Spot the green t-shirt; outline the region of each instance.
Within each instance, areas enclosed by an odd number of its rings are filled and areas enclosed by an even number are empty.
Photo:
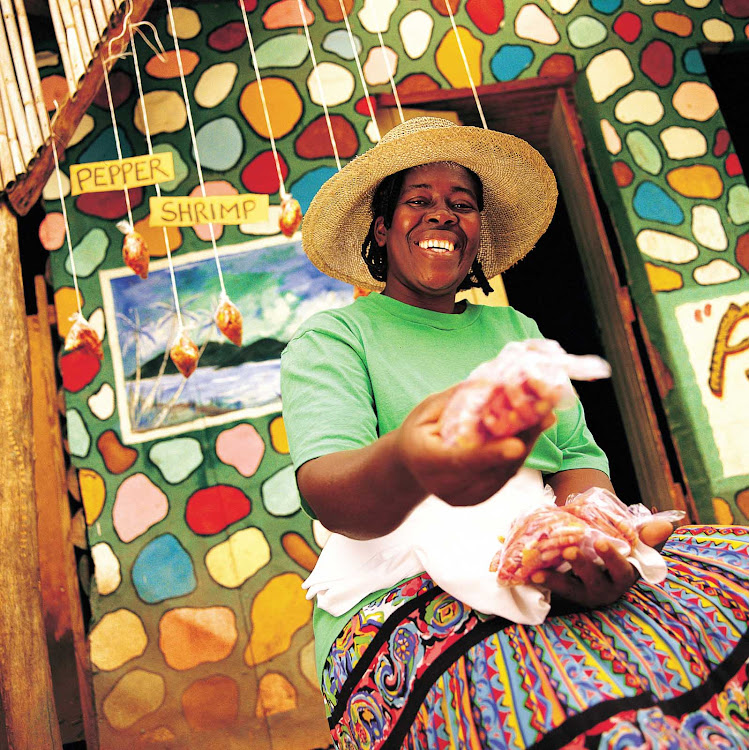
[[[282,353],[281,382],[284,420],[293,464],[297,469],[309,460],[335,452],[363,447],[400,425],[411,410],[427,396],[450,387],[466,377],[476,366],[497,355],[507,342],[543,337],[534,321],[511,308],[468,305],[461,314],[447,314],[420,309],[379,294],[371,294],[346,307],[318,313],[303,324]],[[595,443],[585,423],[583,410],[579,401],[572,408],[557,412],[557,422],[539,438],[525,465],[547,474],[578,468],[590,468],[608,472],[608,460]],[[354,612],[383,592],[375,592],[339,618],[316,607],[313,620],[318,674],[322,674],[322,667],[334,639]],[[304,510],[314,516],[303,499]]]

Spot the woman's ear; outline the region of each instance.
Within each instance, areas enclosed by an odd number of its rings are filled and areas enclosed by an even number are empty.
[[[373,236],[379,247],[385,247],[386,245],[388,231],[385,225],[384,219],[382,216],[378,216],[375,220],[374,225],[374,229]]]

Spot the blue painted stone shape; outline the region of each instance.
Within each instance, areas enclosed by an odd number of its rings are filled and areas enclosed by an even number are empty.
[[[634,210],[641,219],[652,220],[671,225],[677,225],[683,223],[684,217],[682,209],[661,187],[651,182],[646,181],[639,185],[635,193],[633,203]]]
[[[201,164],[205,168],[221,172],[229,170],[236,165],[242,154],[244,144],[241,132],[235,120],[229,117],[220,117],[203,125],[197,132],[196,137]]]
[[[355,58],[347,31],[339,29],[331,32],[324,37],[322,44],[322,48],[327,51],[337,55],[345,60],[351,61]],[[358,36],[354,35],[354,43],[358,55],[362,53],[362,43]]]
[[[299,203],[303,214],[307,211],[312,200],[324,182],[334,175],[338,171],[334,168],[328,167],[319,167],[305,174],[296,182],[291,187],[290,191]]]
[[[591,5],[593,9],[601,13],[609,15],[619,10],[622,4],[622,0],[591,0]]]
[[[171,484],[177,484],[183,481],[197,468],[203,463],[202,449],[199,441],[190,437],[184,438],[176,438],[159,442],[153,445],[149,452],[149,458],[159,469],[166,480]]]
[[[197,583],[193,563],[188,553],[173,534],[165,534],[155,538],[144,547],[134,562],[132,570],[132,580],[137,593],[145,603],[156,603],[169,599],[186,595],[195,590]]]
[[[77,162],[80,163],[86,163],[110,160],[118,160],[118,155],[113,130],[107,127],[79,156]],[[117,129],[122,155],[123,158],[129,158],[135,154],[126,133],[119,125]]]
[[[70,454],[77,457],[82,458],[86,457],[90,449],[91,439],[83,419],[78,411],[74,409],[68,409],[66,413],[67,429],[67,435]]]
[[[178,150],[170,144],[159,144],[154,146],[154,153],[162,153],[171,152],[173,158],[175,178],[173,180],[160,183],[161,191],[171,192],[176,190],[186,178],[189,173],[189,169]]]
[[[516,79],[518,75],[530,66],[534,58],[534,54],[531,48],[525,45],[520,45],[506,44],[501,47],[491,60],[491,70],[495,78],[499,81],[508,81]]]
[[[684,69],[690,74],[699,75],[705,74],[706,71],[703,59],[700,52],[697,48],[692,48],[685,51],[683,58]]]

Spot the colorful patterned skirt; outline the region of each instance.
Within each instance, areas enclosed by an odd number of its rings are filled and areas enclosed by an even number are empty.
[[[679,528],[663,549],[669,568],[668,578],[658,586],[640,582],[615,604],[595,611],[552,613],[541,626],[523,626],[472,611],[436,586],[426,574],[413,578],[357,612],[334,643],[324,669],[322,686],[333,739],[339,750],[446,750],[589,748],[613,750],[692,750],[749,748],[749,634],[749,528],[694,526]]]

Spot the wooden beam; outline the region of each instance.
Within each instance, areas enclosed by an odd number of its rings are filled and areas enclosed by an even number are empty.
[[[48,315],[50,309],[44,277],[36,275],[34,282],[38,315],[28,317],[31,369],[33,432],[35,460],[35,483],[39,541],[40,572],[44,620],[56,707],[63,742],[71,742],[85,738],[87,750],[97,750],[98,734],[91,681],[91,670],[79,591],[76,562],[71,532],[71,514],[68,496],[68,480],[64,458],[63,439],[57,402],[56,367],[54,357],[51,324]]]
[[[0,277],[4,282],[4,298],[0,310],[0,420],[2,444],[0,451],[0,548],[4,551],[0,574],[0,694],[5,716],[5,743],[13,750],[60,750],[61,742],[53,695],[41,606],[37,527],[34,489],[29,351],[16,219],[6,203],[0,204]]]
[[[25,215],[39,199],[46,183],[54,169],[54,160],[52,150],[52,138],[57,143],[58,155],[62,154],[79,123],[103,84],[103,61],[110,57],[109,42],[112,41],[111,50],[111,58],[108,64],[108,71],[113,66],[117,56],[127,48],[129,41],[129,34],[123,32],[123,25],[127,3],[113,17],[113,21],[94,54],[94,58],[88,71],[80,83],[76,92],[59,103],[60,106],[51,123],[52,136],[45,144],[25,175],[20,175],[7,192],[7,199],[18,214]],[[132,0],[132,13],[129,18],[131,25],[141,21],[147,14],[154,0]]]

